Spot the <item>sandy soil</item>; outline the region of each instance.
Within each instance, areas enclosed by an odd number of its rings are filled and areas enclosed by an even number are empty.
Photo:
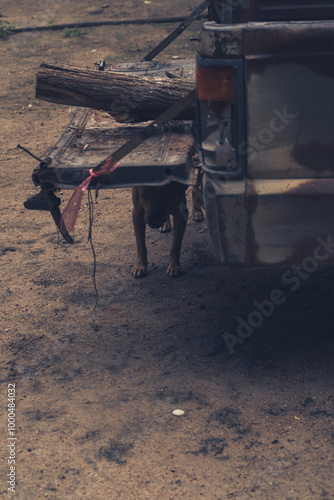
[[[95,295],[92,281],[93,257],[87,240],[88,228],[87,202],[81,209],[73,247],[61,242],[48,213],[25,211],[22,203],[36,191],[30,177],[36,162],[15,147],[20,143],[42,158],[55,143],[75,110],[34,99],[34,76],[42,61],[92,68],[95,60],[137,61],[172,29],[169,25],[87,28],[82,37],[65,37],[62,32],[39,32],[14,35],[0,41],[1,211],[1,306],[1,434],[2,439],[0,496],[27,500],[40,498],[145,499],[307,499],[334,498],[333,459],[334,428],[333,321],[333,271],[330,267],[313,273],[294,293],[286,289],[286,301],[231,354],[224,340],[224,334],[236,332],[239,317],[246,319],[254,309],[254,300],[265,300],[273,289],[282,287],[282,269],[263,271],[239,271],[224,269],[212,255],[205,223],[189,222],[182,251],[183,277],[173,280],[165,275],[171,236],[148,230],[149,274],[144,280],[134,280],[130,274],[136,253],[131,218],[130,190],[104,191],[98,201],[93,231],[97,258],[97,284],[101,300],[94,312]],[[22,26],[116,18],[188,14],[195,4],[162,1],[114,0],[106,9],[83,0],[9,2],[0,0],[1,19]],[[8,492],[7,476],[10,472],[6,406],[8,384],[16,384],[15,495]],[[197,48],[198,23],[165,54],[193,57]],[[184,410],[182,418],[171,414],[177,408]]]

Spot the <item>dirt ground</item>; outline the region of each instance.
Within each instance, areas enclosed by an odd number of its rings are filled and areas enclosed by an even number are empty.
[[[165,275],[171,236],[148,230],[149,276],[139,281],[130,276],[136,250],[131,219],[131,192],[125,189],[103,192],[98,200],[93,230],[97,261],[97,284],[101,300],[94,312],[95,296],[92,280],[93,258],[88,242],[88,213],[86,201],[80,213],[73,247],[60,240],[48,213],[24,210],[23,202],[36,192],[30,177],[37,162],[15,147],[20,143],[42,158],[54,144],[73,115],[74,109],[35,100],[34,95],[35,75],[41,61],[92,68],[95,61],[138,61],[175,26],[157,25],[87,28],[81,37],[65,37],[61,31],[22,33],[0,40],[1,210],[0,226],[1,288],[1,433],[2,439],[0,496],[21,499],[57,498],[128,499],[288,499],[334,499],[333,450],[334,435],[333,310],[333,269],[316,270],[294,293],[286,289],[286,301],[231,354],[223,338],[227,332],[235,334],[239,317],[246,319],[255,308],[253,302],[266,300],[273,289],[282,288],[282,269],[239,271],[224,269],[213,257],[205,223],[188,223],[182,253],[183,276],[175,280]],[[188,14],[196,4],[157,0],[113,0],[107,7],[76,0],[10,2],[0,0],[0,17],[18,27],[93,20]],[[196,23],[164,56],[195,56],[200,23]],[[7,384],[15,384],[16,440],[10,440],[7,428]],[[8,491],[9,457],[15,452],[15,494]],[[180,418],[171,414],[176,408],[186,412]],[[64,203],[70,193],[61,194]]]

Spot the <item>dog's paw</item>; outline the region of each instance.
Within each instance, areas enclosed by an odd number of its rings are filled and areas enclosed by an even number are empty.
[[[177,277],[181,275],[181,269],[179,265],[171,264],[169,264],[166,273],[167,275],[173,277]]]
[[[132,270],[132,276],[134,276],[136,278],[141,278],[147,275],[148,273],[147,268],[148,267],[144,265],[140,265],[136,264]]]
[[[202,222],[204,219],[204,215],[202,210],[200,209],[194,209],[192,215],[192,220],[196,222]]]

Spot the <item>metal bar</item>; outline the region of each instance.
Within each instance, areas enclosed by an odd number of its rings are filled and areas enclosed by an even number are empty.
[[[163,50],[171,43],[180,35],[185,31],[194,20],[198,19],[202,11],[212,3],[212,0],[204,0],[189,16],[185,18],[181,24],[170,34],[158,45],[143,58],[142,62],[146,61],[150,61]]]

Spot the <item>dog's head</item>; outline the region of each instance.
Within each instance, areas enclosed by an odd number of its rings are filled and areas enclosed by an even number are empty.
[[[169,186],[153,187],[138,187],[139,203],[145,213],[144,217],[147,224],[152,228],[159,228],[166,222],[170,209],[170,199]]]

